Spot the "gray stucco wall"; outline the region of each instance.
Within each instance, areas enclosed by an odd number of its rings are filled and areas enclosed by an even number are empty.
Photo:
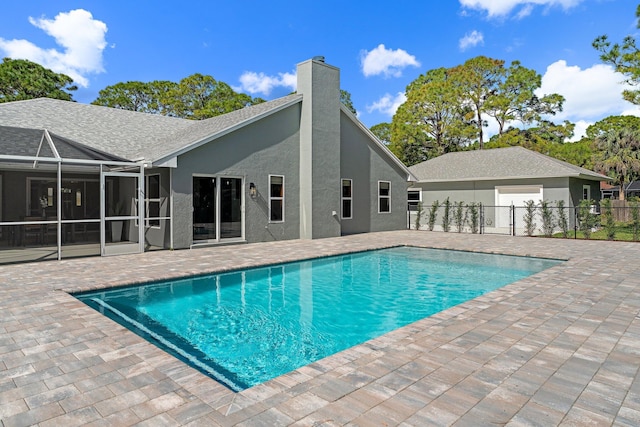
[[[340,160],[341,175],[335,185],[340,186],[340,178],[353,179],[353,200],[352,205],[353,219],[340,219],[342,234],[350,234],[374,231],[381,231],[406,229],[407,186],[406,173],[388,157],[384,151],[379,147],[343,113],[341,117],[341,141]],[[391,213],[378,213],[378,180],[391,181]]]
[[[543,196],[545,200],[552,202],[560,200],[564,200],[567,207],[571,200],[568,188],[569,184],[568,178],[549,178],[547,179],[525,179],[457,182],[443,183],[429,183],[415,184],[412,188],[422,188],[422,199],[423,205],[426,209],[435,200],[442,202],[448,197],[451,202],[480,203],[487,206],[491,206],[496,204],[496,186],[518,186],[543,185]]]
[[[340,128],[340,76],[339,69],[319,61],[309,60],[297,65],[297,92],[304,97],[301,114],[300,131],[301,206],[300,215],[301,227],[300,238],[313,238],[334,237],[340,235],[340,226],[338,218],[332,212],[339,212],[340,206],[339,182],[341,137]]]
[[[299,135],[300,105],[297,104],[179,156],[177,168],[173,172],[174,214],[174,248],[188,248],[192,243],[192,178],[194,174],[239,177],[244,178],[245,214],[245,239],[250,242],[292,239],[299,237]],[[268,174],[285,175],[285,222],[269,224],[268,197]],[[255,183],[258,193],[255,200],[249,197],[249,182]]]
[[[592,181],[574,178],[570,178],[569,182],[570,188],[571,200],[572,198],[571,206],[579,206],[580,202],[583,197],[583,186],[587,184],[590,188],[591,199],[597,202],[601,199],[600,185],[600,181]]]
[[[431,183],[416,184],[411,188],[422,188],[422,202],[425,215],[422,220],[422,224],[426,224],[426,214],[434,201],[438,200],[441,205],[448,196],[452,203],[461,201],[467,204],[472,202],[481,203],[485,206],[485,216],[489,224],[496,224],[496,217],[500,208],[492,208],[496,203],[496,186],[519,186],[542,185],[544,200],[550,202],[552,207],[555,207],[558,201],[562,200],[567,208],[578,206],[582,197],[583,185],[589,185],[591,189],[591,198],[596,201],[600,199],[599,182],[581,179],[564,177],[560,178],[481,181],[469,182]],[[573,227],[574,219],[573,211],[566,211],[571,228]],[[412,225],[416,215],[412,215],[411,223]],[[441,207],[438,215],[442,214]]]

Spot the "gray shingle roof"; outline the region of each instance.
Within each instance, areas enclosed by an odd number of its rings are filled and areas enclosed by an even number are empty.
[[[504,148],[449,153],[412,166],[408,169],[422,182],[436,182],[509,179],[536,178],[567,177],[577,177],[599,181],[610,180],[605,176],[594,172],[521,147],[508,147]]]
[[[53,152],[43,129],[22,128],[5,126],[0,126],[0,145],[3,155],[26,157],[43,157],[54,158],[57,156]],[[53,143],[60,157],[68,159],[99,160],[111,160],[120,161],[124,159],[104,153],[49,132],[49,137]]]
[[[183,151],[205,139],[210,140],[221,134],[240,125],[264,116],[301,100],[302,95],[290,95],[284,97],[202,121],[195,121],[79,103],[45,98],[5,103],[0,103],[0,125],[20,128],[43,129],[100,151],[125,159],[154,161]]]
[[[29,128],[46,129],[51,132],[94,148],[124,158],[132,160],[138,159],[145,146],[152,145],[154,141],[188,126],[193,123],[187,120],[92,105],[45,98],[5,103],[0,104],[0,125]]]

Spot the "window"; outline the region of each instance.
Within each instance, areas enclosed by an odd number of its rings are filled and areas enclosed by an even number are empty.
[[[341,204],[342,208],[341,217],[343,219],[352,219],[352,179],[342,179],[341,183],[342,189],[341,198],[342,202]]]
[[[155,174],[145,176],[145,190],[146,188],[145,197],[145,222],[147,227],[160,227],[160,207],[161,203],[160,194],[160,174]]]
[[[583,197],[582,195],[583,200],[590,200],[591,198],[590,192],[591,188],[590,185],[583,185]]]
[[[419,190],[409,190],[408,193],[408,210],[411,211],[417,211],[418,209],[418,205],[421,201],[422,192]]]
[[[274,175],[269,175],[269,200],[270,222],[284,222],[284,176]]]
[[[391,213],[390,194],[390,189],[391,183],[388,181],[378,181],[378,213]]]

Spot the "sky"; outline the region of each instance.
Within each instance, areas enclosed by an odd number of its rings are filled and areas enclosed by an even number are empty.
[[[441,67],[453,67],[479,55],[504,60],[507,65],[516,60],[526,67],[536,70],[543,78],[539,94],[559,93],[566,98],[563,111],[549,118],[558,124],[567,119],[576,124],[574,140],[580,139],[588,125],[611,115],[631,114],[640,116],[640,109],[622,99],[623,78],[602,62],[591,42],[604,33],[614,42],[620,42],[627,35],[637,36],[639,32],[635,16],[637,0],[436,0],[357,1],[221,0],[179,2],[156,0],[30,0],[5,2],[0,19],[0,56],[16,59],[29,59],[55,71],[71,76],[80,88],[72,95],[77,102],[91,103],[106,86],[128,81],[179,80],[195,73],[207,74],[230,85],[238,91],[269,100],[286,95],[295,90],[295,65],[315,56],[324,56],[327,63],[340,68],[341,88],[348,91],[361,121],[367,126],[390,121],[396,109],[404,100],[405,87],[423,73]],[[487,134],[495,133],[495,124],[490,124]]]

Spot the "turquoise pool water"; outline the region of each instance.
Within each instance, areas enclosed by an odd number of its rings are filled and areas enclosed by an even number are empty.
[[[478,296],[555,265],[561,261],[408,247],[399,247],[226,273],[75,295],[82,301],[236,391],[250,387]]]

